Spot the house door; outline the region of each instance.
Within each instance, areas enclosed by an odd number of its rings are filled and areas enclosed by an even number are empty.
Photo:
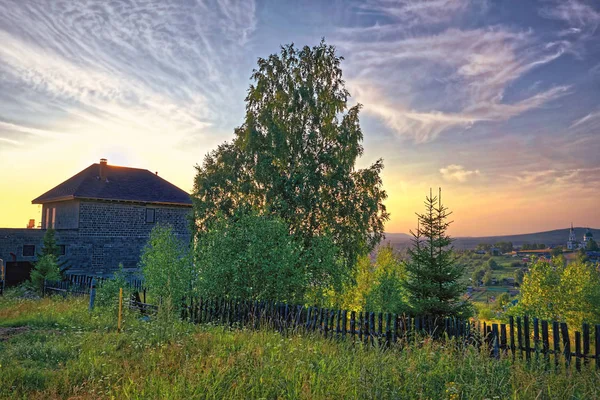
[[[6,262],[6,272],[5,276],[6,280],[6,287],[16,286],[28,280],[30,277],[31,270],[33,269],[33,263],[22,261],[17,262]]]

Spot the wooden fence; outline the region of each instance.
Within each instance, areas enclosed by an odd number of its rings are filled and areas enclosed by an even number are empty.
[[[596,369],[600,371],[600,325],[583,324],[581,331],[570,331],[567,324],[526,317],[509,317],[509,324],[500,324],[450,318],[437,318],[430,316],[410,316],[385,313],[361,312],[294,305],[276,302],[218,299],[193,298],[183,304],[181,317],[194,323],[212,323],[257,329],[264,327],[275,329],[283,333],[300,331],[307,332],[317,332],[327,338],[349,339],[354,342],[384,346],[421,338],[425,335],[435,339],[455,338],[457,343],[476,346],[488,350],[493,357],[543,361],[556,367],[563,365],[568,369],[574,364],[577,370],[593,363]],[[48,282],[45,286],[46,291],[77,295],[89,295],[92,277],[72,275],[60,282]],[[146,303],[146,292],[142,280],[131,280],[129,287],[136,291],[128,306],[145,314],[152,314],[158,310],[158,306]],[[97,278],[97,287],[101,287],[106,278]]]
[[[95,282],[96,288],[101,288],[105,282],[111,278],[103,277],[96,277],[85,275],[66,275],[62,281],[48,281],[44,282],[44,294],[57,293],[76,295],[89,295],[93,279]],[[128,288],[143,294],[144,303],[146,298],[146,291],[143,280],[139,279],[127,279],[127,286]]]
[[[200,298],[188,302],[183,309],[181,317],[195,323],[214,323],[232,326],[258,328],[265,326],[284,332],[302,331],[319,333],[328,338],[348,339],[352,341],[388,346],[393,343],[418,339],[426,335],[434,339],[456,338],[458,343],[477,346],[488,350],[493,358],[508,357],[537,361],[542,360],[550,365],[552,360],[556,367],[562,364],[568,369],[575,360],[575,369],[580,370],[582,365],[589,365],[593,360],[596,369],[600,371],[600,325],[583,324],[582,331],[570,332],[566,323],[551,322],[527,317],[511,317],[508,324],[490,324],[452,318],[436,318],[429,316],[410,316],[385,313],[362,312],[290,305],[284,303]]]

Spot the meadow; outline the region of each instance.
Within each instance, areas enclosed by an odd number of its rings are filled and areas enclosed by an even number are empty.
[[[118,333],[115,307],[101,308],[88,312],[86,299],[52,297],[36,300],[21,299],[9,294],[0,299],[0,398],[23,399],[73,398],[84,399],[107,398],[125,399],[236,398],[293,399],[332,398],[488,399],[537,399],[552,398],[591,399],[600,398],[600,373],[586,368],[582,372],[546,370],[544,366],[506,359],[495,360],[472,347],[460,348],[449,342],[433,342],[427,337],[387,349],[382,349],[308,335],[285,336],[269,330],[235,330],[213,325],[193,325],[160,317],[145,322],[137,313],[125,312],[123,332]]]

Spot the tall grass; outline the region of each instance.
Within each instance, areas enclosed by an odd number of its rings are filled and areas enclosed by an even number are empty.
[[[588,369],[580,373],[548,370],[543,367],[505,360],[495,360],[471,347],[465,350],[424,339],[404,346],[387,350],[303,335],[286,337],[271,331],[230,330],[217,326],[194,326],[183,322],[169,323],[158,321],[142,322],[136,314],[126,314],[124,332],[116,333],[116,317],[112,310],[88,312],[85,300],[74,299],[12,300],[0,299],[0,398],[60,398],[172,399],[219,398],[297,398],[301,399],[324,398],[476,399],[537,398],[595,399],[600,397],[600,374]]]

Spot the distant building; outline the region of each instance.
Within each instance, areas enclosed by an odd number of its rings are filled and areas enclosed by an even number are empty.
[[[588,242],[593,240],[593,235],[590,229],[588,227],[583,237],[583,241],[581,242],[577,241],[574,229],[572,223],[569,235],[569,239],[567,243],[567,249],[572,250],[577,250],[582,248],[586,248]]]
[[[108,165],[106,159],[101,159],[99,163],[95,163],[32,201],[42,206],[41,229],[31,229],[31,222],[27,229],[0,228],[0,256],[7,264],[7,281],[21,275],[26,277],[41,248],[43,237],[47,229],[52,228],[56,231],[56,239],[61,251],[60,261],[71,267],[69,272],[84,274],[104,274],[113,272],[121,262],[125,268],[133,269],[137,267],[141,251],[147,242],[151,229],[159,223],[168,224],[182,241],[190,242],[190,218],[192,203],[189,194],[148,170]]]
[[[583,246],[581,247],[586,247],[587,243],[593,240],[593,235],[589,228],[588,229],[587,227],[586,232],[584,235],[583,242]]]
[[[579,242],[577,242],[574,228],[572,222],[569,234],[569,238],[567,244],[567,249],[570,250],[575,250],[579,248]]]

